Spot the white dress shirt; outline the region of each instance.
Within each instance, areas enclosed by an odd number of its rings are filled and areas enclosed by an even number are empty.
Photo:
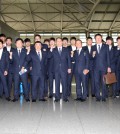
[[[76,50],[76,46],[70,46],[72,47],[72,51],[75,51]]]
[[[3,50],[3,49],[0,49],[0,59],[1,61]]]
[[[88,50],[90,54],[91,51],[91,46],[88,46]]]
[[[6,47],[8,52],[10,52],[11,48],[11,46],[8,46]]]

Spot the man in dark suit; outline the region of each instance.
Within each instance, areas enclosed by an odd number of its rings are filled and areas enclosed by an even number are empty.
[[[13,78],[13,73],[14,67],[13,69],[13,64],[9,62],[9,67],[8,71],[7,82],[8,86],[9,96],[11,95],[11,92],[13,81],[14,76]],[[11,51],[12,52],[15,50],[12,46],[12,38],[11,37],[7,37],[6,40],[6,47],[3,48],[6,49],[9,53],[9,55]]]
[[[106,43],[109,47],[109,53],[110,59],[111,71],[112,73],[116,73],[116,59],[117,61],[116,52],[116,47],[114,47],[113,40],[114,39],[110,36],[109,35],[106,39]],[[116,98],[117,92],[117,84],[115,83],[113,84],[112,85],[112,93],[114,94],[112,94],[114,98]],[[110,91],[110,89],[109,89],[111,85],[107,85],[107,94],[106,94],[108,98],[108,94]]]
[[[40,41],[36,41],[38,42],[35,42],[35,49],[34,51],[30,51],[30,53],[28,53],[27,59],[27,63],[32,62],[32,69],[31,73],[32,77],[32,102],[36,102],[37,96],[39,97],[39,101],[46,101],[44,92],[45,90],[45,76],[46,72],[47,58],[48,58],[47,55],[47,51],[43,49],[42,50],[42,45]],[[39,87],[38,95],[37,93],[37,87]]]
[[[54,49],[52,53],[54,64],[53,69],[54,67],[55,79],[55,102],[58,102],[60,99],[60,81],[62,84],[62,89],[63,97],[63,101],[65,101],[65,102],[69,101],[67,97],[68,97],[67,90],[67,75],[71,73],[71,64],[70,55],[67,48],[62,47],[62,40],[61,38],[57,38],[56,41],[56,43],[57,47],[55,48]]]
[[[76,90],[77,98],[74,100],[79,101],[86,101],[87,95],[87,90],[88,86],[86,85],[89,84],[85,81],[87,81],[87,75],[89,71],[89,55],[87,50],[86,52],[83,48],[82,50],[82,41],[78,39],[77,41],[76,39],[76,45],[77,49],[74,53],[73,60],[74,58],[75,64],[75,74],[76,86]],[[83,87],[83,92],[82,90]]]
[[[48,59],[47,68],[48,72],[46,73],[48,73],[48,77],[49,89],[49,98],[52,98],[53,96],[53,85],[54,75],[53,62],[53,57],[49,58]],[[51,52],[53,52],[53,50],[55,47],[55,38],[51,37],[53,38],[50,38],[50,44],[49,48],[48,53]]]
[[[117,39],[117,47],[115,47],[116,52],[115,50],[116,65],[116,72],[117,79],[117,83],[116,87],[117,85],[116,92],[116,96],[119,96],[120,94],[120,37],[117,37],[116,41]]]
[[[95,97],[95,91],[94,78],[94,72],[93,59],[89,59],[89,72],[87,76],[87,86],[88,92],[87,90],[87,95],[89,98],[89,92],[90,92],[89,88],[89,84],[88,84],[90,80],[90,84],[91,92],[92,97]],[[90,57],[91,55],[91,50],[92,44],[93,42],[91,37],[87,37],[87,46],[86,46],[82,48],[86,51],[88,51]]]
[[[1,83],[3,86],[3,90],[7,101],[10,101],[8,90],[7,82],[6,77],[8,75],[9,61],[9,53],[5,50],[3,48],[3,42],[4,41],[0,40],[0,79]],[[3,93],[0,88],[0,99],[2,97]]]
[[[104,76],[107,72],[111,72],[110,64],[109,49],[107,45],[106,44],[102,44],[102,36],[101,34],[97,34],[95,35],[96,45],[92,46],[92,57],[94,61],[94,71],[95,85],[96,95],[95,93],[96,99],[96,101],[100,101],[102,98],[102,101],[106,101],[106,85],[104,80]],[[100,96],[100,86],[102,83],[102,96]]]
[[[27,83],[27,72],[24,72],[24,70],[27,69],[26,62],[27,51],[23,48],[23,43],[24,43],[22,39],[21,38],[17,38],[15,42],[16,46],[16,49],[12,52],[10,52],[10,58],[11,62],[13,65],[14,71],[13,69],[14,81],[14,97],[13,102],[19,101],[18,100],[20,92],[20,82],[22,82],[24,91],[24,95],[26,100],[26,102],[30,101],[29,99],[29,95]],[[24,68],[25,66],[25,69]]]
[[[67,37],[63,37],[62,40],[63,43],[63,47],[67,48],[68,46],[68,38]]]
[[[68,96],[72,95],[71,94],[71,87],[73,76],[75,76],[75,72],[74,74],[75,68],[75,62],[71,60],[71,72],[72,73],[68,74]],[[70,39],[70,43],[71,45],[67,47],[70,55],[72,56],[72,54],[73,56],[76,49],[75,42],[76,44],[76,38],[75,37],[71,37]]]

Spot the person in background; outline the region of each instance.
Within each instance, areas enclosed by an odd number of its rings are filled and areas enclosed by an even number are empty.
[[[7,78],[7,82],[8,86],[9,96],[11,95],[11,91],[13,82],[13,77],[14,79],[13,74],[14,67],[13,69],[13,64],[9,62],[9,66]],[[9,53],[9,55],[11,51],[12,52],[16,49],[12,47],[12,38],[11,37],[7,37],[6,40],[6,47],[3,48],[6,49]]]
[[[109,47],[109,53],[110,59],[111,71],[112,73],[116,73],[116,50],[113,43],[113,38],[111,36],[107,36],[109,37],[106,37],[106,43]],[[115,99],[117,94],[116,88],[117,90],[117,86],[115,82],[113,85],[112,83],[112,88],[113,96]],[[111,85],[107,85],[107,93],[106,94],[108,98],[108,94],[110,91],[110,87]]]
[[[89,84],[88,84],[90,80],[90,82],[91,96],[94,97],[95,97],[95,90],[94,77],[94,72],[93,59],[90,59],[89,57],[89,72],[87,76],[87,82],[86,80],[87,84],[88,88],[87,86],[88,91],[87,92],[87,96],[89,97],[90,90],[89,89]],[[86,51],[88,51],[90,57],[91,55],[91,50],[93,42],[92,38],[91,37],[87,37],[86,43],[88,44],[84,47],[82,48]]]
[[[63,37],[62,39],[63,45],[63,47],[66,47],[67,49],[68,45],[68,38],[67,37]]]
[[[49,98],[53,98],[53,81],[55,76],[54,75],[54,70],[53,66],[54,68],[53,62],[54,64],[53,58],[52,56],[52,58],[48,58],[47,68],[48,70],[48,76],[49,90]],[[50,43],[48,53],[50,52],[54,52],[53,51],[55,47],[55,38],[51,37],[53,38],[50,38]]]
[[[72,73],[71,72],[71,63],[70,54],[67,48],[63,47],[62,44],[62,40],[61,38],[57,38],[56,41],[56,43],[57,47],[53,49],[52,54],[53,61],[54,63],[53,62],[54,67],[53,65],[55,76],[55,102],[61,101],[60,100],[61,96],[60,95],[60,81],[62,84],[62,89],[63,97],[63,101],[67,102],[69,101],[68,98],[67,81],[66,83],[68,74]]]
[[[50,40],[48,39],[44,39],[44,45],[45,43],[48,47],[49,49],[49,44]]]
[[[71,86],[73,78],[74,75],[75,77],[75,62],[71,60],[71,73],[68,74],[68,82],[67,80],[68,87],[68,96],[71,96]],[[76,41],[76,38],[75,37],[71,37],[70,40],[70,46],[67,47],[70,55],[72,59],[72,55],[73,56],[76,49],[76,44],[75,46]]]
[[[82,47],[82,41],[78,39],[77,41],[76,39],[76,45],[77,49],[74,54],[73,58],[75,62],[75,74],[76,88],[76,92],[77,98],[74,100],[79,101],[86,101],[87,97],[87,90],[88,86],[87,79],[87,75],[89,72],[89,56],[88,51],[85,51]],[[82,90],[82,86],[83,88],[83,93]]]
[[[103,100],[105,103],[106,99],[106,85],[104,79],[105,78],[103,78],[106,73],[110,73],[111,71],[110,59],[109,52],[109,47],[105,44],[102,43],[102,35],[100,34],[96,34],[95,37],[96,45],[92,46],[91,58],[93,58],[94,62],[93,60],[94,64],[94,73],[95,87],[96,93],[95,91],[96,101],[100,101],[102,98],[102,102]],[[100,86],[102,86],[102,96],[100,93],[101,89]]]
[[[2,92],[0,87],[0,97],[1,99],[3,95],[3,91],[4,91],[5,97],[7,101],[10,101],[10,98],[8,90],[7,81],[6,79],[8,74],[9,64],[9,54],[6,50],[2,49],[4,48],[3,43],[3,42],[0,38],[0,79],[1,83],[3,86],[3,90]]]
[[[114,48],[116,49],[115,53],[116,57],[115,55],[116,59],[116,73],[117,79],[117,83],[116,96],[119,96],[120,94],[120,37],[117,37],[116,41],[117,39],[117,46]]]
[[[0,34],[0,38],[3,42],[3,47],[6,47],[6,35],[4,34]]]

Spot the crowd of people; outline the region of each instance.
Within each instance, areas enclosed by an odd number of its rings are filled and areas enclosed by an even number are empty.
[[[68,38],[65,37],[63,38],[58,37],[58,38],[51,37],[50,39],[45,39],[43,43],[41,41],[41,37],[39,34],[34,36],[34,44],[31,44],[31,40],[27,37],[24,41],[22,38],[17,38],[15,42],[15,48],[12,46],[13,42],[11,37],[8,37],[4,34],[0,34],[0,97],[1,99],[5,97],[7,101],[11,101],[15,102],[19,100],[20,94],[20,84],[22,81],[23,90],[23,94],[26,101],[27,102],[31,101],[36,103],[37,99],[40,101],[46,101],[50,98],[55,98],[54,101],[59,102],[62,98],[64,102],[68,102],[69,98],[72,94],[72,83],[73,77],[75,78],[76,88],[76,96],[75,101],[79,101],[83,102],[87,100],[88,97],[96,97],[96,101],[105,101],[109,96],[109,89],[111,86],[112,93],[111,97],[115,98],[120,95],[120,37],[116,38],[117,42],[117,46],[114,46],[113,38],[110,36],[106,37],[106,41],[104,43],[101,34],[96,34],[94,38],[96,43],[94,45],[92,37],[87,37],[86,42],[86,46],[82,46],[82,40],[78,39],[75,37],[71,37],[69,42]],[[105,85],[104,75],[107,73],[116,73],[117,82],[110,85]],[[53,92],[53,82],[55,79],[55,95]],[[60,84],[62,84],[62,95],[60,92]],[[13,91],[13,96],[11,95]]]

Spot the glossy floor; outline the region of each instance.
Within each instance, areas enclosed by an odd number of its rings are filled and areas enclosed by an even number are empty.
[[[97,102],[96,103],[95,98],[90,98],[85,102],[76,102],[72,99],[76,96],[73,96],[70,100],[69,102],[62,102],[62,100],[58,103],[53,103],[55,102],[51,99],[46,102],[41,102],[37,101],[36,103],[28,102],[28,103],[24,101],[22,97],[21,97],[19,102],[9,102],[0,99],[0,134],[120,134],[120,100],[119,98],[115,99],[108,98],[107,102]]]

